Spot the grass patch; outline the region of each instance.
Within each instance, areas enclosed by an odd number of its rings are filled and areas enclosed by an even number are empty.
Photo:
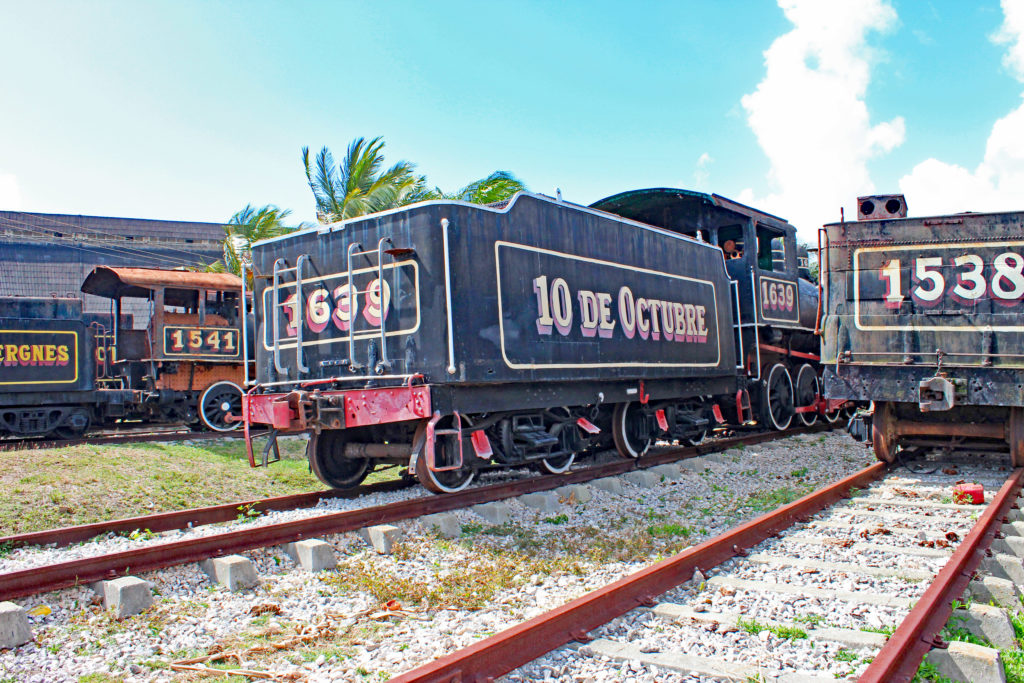
[[[1000,654],[1002,659],[1005,675],[1007,683],[1024,683],[1024,652],[1017,650],[1002,650]]]
[[[290,437],[280,439],[282,461],[265,468],[250,469],[242,439],[122,445],[83,445],[5,453],[0,487],[18,494],[0,498],[0,526],[5,533],[15,534],[160,512],[324,489],[324,485],[309,472],[305,456],[305,440]],[[369,481],[398,477],[398,468],[370,475]]]
[[[770,625],[762,624],[753,619],[748,620],[741,617],[737,620],[737,627],[742,630],[752,635],[756,635],[765,630],[780,638],[793,640],[798,639],[805,639],[808,637],[806,631],[797,627],[793,626]]]
[[[569,518],[567,514],[560,514],[552,517],[543,518],[543,522],[555,525],[559,525],[567,523]]]
[[[834,657],[836,661],[845,662],[852,662],[856,661],[859,657],[856,653],[850,650],[844,648],[837,651]]]
[[[405,605],[425,605],[431,608],[447,608],[477,610],[487,607],[500,591],[525,583],[527,577],[537,574],[544,576],[561,570],[582,575],[582,569],[573,563],[554,560],[541,560],[514,553],[502,553],[481,551],[480,561],[472,566],[454,566],[443,569],[438,568],[430,575],[400,576],[371,562],[355,561],[341,566],[334,572],[323,576],[321,581],[336,590],[344,592],[354,590],[367,593],[382,603],[394,599]]]
[[[792,502],[800,497],[800,493],[789,487],[782,487],[775,490],[752,494],[747,501],[746,507],[756,510],[772,510]]]
[[[802,467],[792,471],[790,474],[791,477],[798,478],[806,476],[808,472],[808,467]]]
[[[677,523],[667,523],[663,524],[653,525],[647,527],[647,532],[652,536],[658,538],[668,538],[677,537],[688,538],[693,534],[694,530],[691,526],[684,526]]]

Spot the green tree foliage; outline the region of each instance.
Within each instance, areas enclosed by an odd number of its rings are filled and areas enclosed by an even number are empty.
[[[235,213],[224,226],[225,234],[223,245],[223,262],[218,261],[206,268],[212,271],[225,271],[240,275],[243,263],[248,266],[251,262],[251,245],[257,241],[281,235],[304,226],[286,226],[284,222],[291,212],[272,205],[257,207],[247,206]]]
[[[312,162],[308,146],[302,149],[302,158],[307,180],[314,196],[318,222],[328,223],[389,209],[421,200],[427,196],[425,176],[415,174],[415,163],[400,161],[384,171],[383,142],[381,136],[370,140],[360,137],[351,142],[341,163],[336,163],[328,147],[323,147]]]
[[[511,173],[506,171],[496,171],[485,178],[474,181],[454,193],[445,193],[437,187],[433,192],[431,198],[457,200],[481,204],[488,204],[509,199],[517,192],[527,190],[526,185]]]

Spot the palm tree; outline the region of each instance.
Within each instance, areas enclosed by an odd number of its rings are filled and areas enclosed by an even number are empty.
[[[370,140],[360,137],[349,144],[343,162],[337,165],[328,147],[323,147],[312,165],[308,147],[302,147],[302,156],[306,177],[315,199],[318,220],[322,223],[333,222],[388,209],[419,201],[427,196],[425,176],[415,174],[415,163],[400,161],[386,170],[382,170],[384,161],[382,150],[385,144],[380,136]]]
[[[251,265],[251,245],[256,241],[281,235],[305,226],[291,227],[284,225],[284,220],[291,214],[290,210],[280,209],[272,204],[257,208],[247,204],[243,209],[235,213],[224,226],[226,236],[223,243],[223,262],[217,261],[205,268],[211,271],[227,271],[241,276],[243,263],[247,267]]]
[[[526,185],[511,173],[506,171],[496,171],[485,178],[474,181],[454,193],[446,193],[435,187],[434,194],[436,198],[457,200],[480,204],[487,204],[504,201],[510,198],[517,192],[527,190]]]

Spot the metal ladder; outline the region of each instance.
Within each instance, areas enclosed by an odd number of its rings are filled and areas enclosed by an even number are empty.
[[[353,261],[355,257],[365,256],[372,266],[371,255],[377,254],[377,280],[380,299],[379,333],[380,345],[380,359],[372,370],[380,376],[390,370],[392,366],[387,354],[386,337],[386,323],[387,313],[384,300],[384,281],[383,274],[385,253],[391,257],[391,264],[395,264],[395,253],[402,250],[396,250],[390,237],[382,237],[378,242],[377,248],[372,250],[362,250],[362,243],[354,242],[349,245],[347,251],[347,278],[350,301],[354,300],[357,295],[368,295],[371,291],[371,286],[364,290],[356,290],[354,286],[354,274]],[[351,315],[348,344],[348,368],[353,374],[364,368],[356,360],[355,351],[355,331],[356,317]],[[396,286],[389,285],[392,299],[397,296]],[[393,249],[385,250],[385,244],[390,245]],[[354,306],[350,305],[350,311],[354,312]],[[397,278],[397,267],[393,269]],[[397,310],[397,299],[395,305]]]
[[[287,375],[287,369],[281,363],[281,349],[280,320],[279,309],[291,304],[280,301],[281,276],[288,273],[295,272],[295,313],[293,318],[296,329],[296,366],[299,373],[309,372],[309,367],[303,362],[303,335],[304,299],[302,295],[302,273],[304,265],[309,259],[308,255],[302,254],[298,258],[294,267],[287,267],[286,259],[280,258],[275,261],[273,268],[272,301],[273,359],[275,371],[280,375]],[[283,284],[290,285],[294,283],[288,282]]]

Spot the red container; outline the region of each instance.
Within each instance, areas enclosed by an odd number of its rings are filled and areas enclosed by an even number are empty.
[[[982,485],[971,483],[963,483],[955,486],[953,490],[953,499],[955,503],[980,505],[984,503],[984,491]]]

